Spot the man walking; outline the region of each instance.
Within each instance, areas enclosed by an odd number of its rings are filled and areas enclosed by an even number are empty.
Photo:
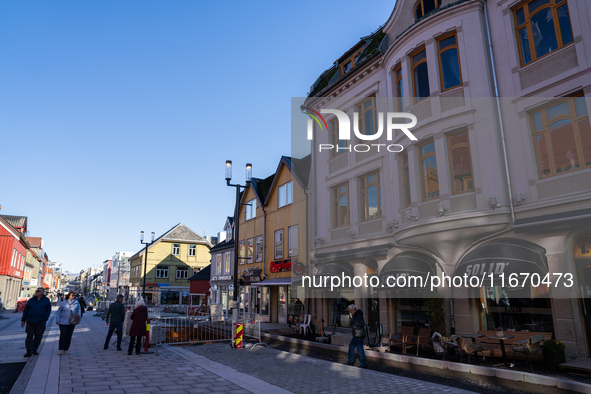
[[[40,287],[36,289],[35,296],[29,299],[24,309],[21,321],[21,327],[24,327],[26,322],[25,331],[27,335],[25,342],[27,351],[24,357],[29,357],[32,355],[38,355],[38,348],[40,344],[46,327],[46,323],[50,316],[51,312],[51,304],[49,300],[44,294],[44,289]]]
[[[347,365],[354,365],[355,360],[354,353],[355,349],[357,349],[360,361],[360,368],[367,368],[366,359],[363,346],[363,341],[366,335],[365,330],[365,323],[362,311],[357,309],[355,305],[351,304],[348,308],[350,315],[350,322],[352,330],[352,338],[349,345],[348,358]]]
[[[80,306],[81,310],[81,317],[83,317],[83,315],[87,308],[87,304],[86,304],[82,295],[79,295],[78,302]]]
[[[117,350],[120,351],[122,350],[121,346],[123,329],[123,324],[125,317],[125,307],[122,302],[124,298],[122,295],[118,295],[115,302],[111,303],[109,307],[108,311],[106,315],[106,325],[109,326],[108,334],[104,346],[104,350],[108,349],[109,342],[115,329],[117,329]],[[109,324],[109,318],[111,318],[111,322],[110,327]]]

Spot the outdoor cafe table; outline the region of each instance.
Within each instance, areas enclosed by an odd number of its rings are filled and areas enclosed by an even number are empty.
[[[511,339],[515,337],[511,335],[504,335],[502,336],[489,336],[488,339],[491,340],[498,340],[500,341],[503,359],[503,363],[506,367],[510,367],[507,362],[506,358],[506,354],[504,344],[504,340]]]

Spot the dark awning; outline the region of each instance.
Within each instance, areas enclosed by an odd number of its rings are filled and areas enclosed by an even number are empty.
[[[469,253],[463,258],[454,271],[454,276],[464,276],[465,273],[469,277],[476,276],[480,278],[484,275],[484,285],[490,285],[489,273],[493,273],[494,283],[501,285],[500,276],[504,273],[505,283],[506,286],[510,274],[517,274],[519,279],[521,273],[545,275],[548,271],[548,266],[544,248],[526,241],[511,239],[504,239],[495,241],[479,247]]]
[[[315,276],[337,276],[341,277],[343,275],[352,277],[354,274],[354,270],[352,266],[348,262],[344,261],[335,261],[333,262],[326,263],[319,266]]]
[[[381,282],[386,283],[388,277],[392,277],[396,278],[400,276],[419,276],[426,280],[427,276],[431,275],[432,276],[436,275],[436,261],[431,257],[425,254],[417,252],[407,252],[396,256],[387,263],[385,264],[380,273],[380,278]]]

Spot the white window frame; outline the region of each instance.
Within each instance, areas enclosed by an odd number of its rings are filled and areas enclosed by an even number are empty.
[[[189,271],[188,267],[178,267],[177,265],[176,270],[176,279],[188,279],[188,275]],[[180,274],[182,275],[179,275]]]
[[[247,262],[248,264],[253,263],[254,249],[255,244],[254,243],[254,238],[248,238],[246,241],[246,252]],[[252,244],[252,248],[250,247]]]
[[[264,236],[260,235],[256,237],[255,238],[255,256],[256,262],[262,262],[263,260],[263,249],[264,251],[263,242],[263,237]],[[260,240],[261,249],[261,253],[259,255],[257,252],[259,241]]]
[[[256,216],[257,203],[256,198],[247,202],[245,206],[245,221],[255,218]]]
[[[159,266],[156,266],[156,278],[161,279],[165,279],[169,277],[169,266],[164,266],[166,265],[161,266],[157,265]],[[162,267],[162,268],[160,268],[158,267]],[[163,267],[167,267],[165,268],[163,268]]]
[[[222,265],[221,253],[216,255],[216,272],[217,274],[221,274],[221,270],[222,268],[221,263]]]
[[[292,203],[293,203],[293,181],[291,181],[279,186],[278,191],[278,208],[288,205]]]
[[[229,252],[225,252],[224,256],[225,266],[225,273],[229,274],[231,269],[231,253]]]
[[[275,259],[283,259],[284,257],[284,236],[283,238],[284,231],[283,229],[279,229],[274,232],[274,253]],[[277,248],[279,243],[280,243],[281,243],[281,254],[277,254]],[[279,242],[278,241],[277,239],[279,234],[280,234],[281,241]]]
[[[173,243],[172,248],[172,255],[178,256],[179,254],[180,256],[180,243]],[[176,246],[177,244],[178,246],[178,247]]]
[[[298,249],[299,236],[298,231],[298,225],[288,226],[288,257],[298,256]]]
[[[191,257],[195,257],[196,255],[196,244],[190,244],[189,247],[188,252],[188,256]]]

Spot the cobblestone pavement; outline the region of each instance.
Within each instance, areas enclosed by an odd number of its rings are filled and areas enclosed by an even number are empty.
[[[248,376],[220,364],[203,359],[195,359],[196,355],[187,351],[170,347],[159,347],[158,354],[127,355],[127,344],[123,343],[123,351],[116,351],[116,345],[111,345],[107,351],[103,349],[107,328],[103,320],[93,316],[95,312],[87,312],[74,332],[70,349],[66,355],[57,356],[58,348],[59,329],[55,323],[48,327],[42,350],[35,365],[20,393],[28,394],[51,393],[123,394],[128,393],[240,393],[289,394],[289,392],[266,382]],[[117,339],[115,334],[111,342]]]
[[[471,391],[463,390],[447,386],[369,370],[263,347],[257,347],[253,349],[233,350],[225,343],[194,346],[186,346],[182,348],[189,350],[201,356],[271,384],[281,387],[294,393],[342,394],[343,393],[366,392],[374,394],[387,393],[471,393]]]

